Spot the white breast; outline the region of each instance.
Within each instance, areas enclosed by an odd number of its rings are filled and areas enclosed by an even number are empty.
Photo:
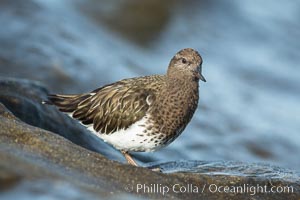
[[[121,129],[113,133],[109,134],[104,134],[96,132],[92,126],[87,127],[92,133],[96,135],[102,139],[106,142],[112,145],[117,149],[119,150],[130,151],[154,151],[162,147],[162,146],[157,143],[155,143],[154,135],[147,136],[147,135],[148,134],[144,133],[145,129],[146,129],[144,125],[149,123],[148,117],[146,116],[140,120],[133,124],[129,127],[126,129]]]

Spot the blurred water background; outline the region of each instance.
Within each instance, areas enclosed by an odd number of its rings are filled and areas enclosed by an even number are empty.
[[[197,49],[203,57],[203,73],[208,83],[200,82],[200,105],[192,121],[181,136],[167,148],[155,153],[137,153],[149,161],[194,160],[234,160],[250,162],[264,162],[299,170],[300,162],[299,156],[300,152],[300,45],[300,1],[220,0],[181,1],[173,0],[162,1],[158,0],[120,0],[116,1],[100,0],[38,0],[26,2],[16,1],[21,7],[10,13],[7,1],[1,1],[0,22],[6,30],[1,32],[1,62],[9,66],[0,70],[1,76],[28,78],[41,81],[53,92],[78,93],[92,90],[99,86],[125,78],[145,75],[165,73],[171,57],[180,49],[189,47]],[[30,32],[21,34],[30,27]],[[16,18],[11,17],[12,13],[17,14]]]

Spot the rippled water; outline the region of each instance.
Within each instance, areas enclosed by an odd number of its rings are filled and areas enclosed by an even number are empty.
[[[77,76],[91,84],[84,87],[89,88],[97,84],[109,83],[124,78],[152,74],[165,73],[169,60],[179,49],[189,47],[197,49],[204,59],[203,72],[208,82],[200,84],[200,105],[192,121],[183,134],[173,143],[168,147],[156,153],[142,153],[150,160],[158,160],[162,161],[183,159],[200,160],[217,160],[262,161],[299,170],[300,162],[299,156],[300,150],[300,104],[299,100],[300,92],[300,50],[300,1],[261,1],[257,0],[201,1],[144,1],[72,1],[36,1],[61,13],[69,11],[72,6],[82,12],[105,33],[111,36],[96,36],[89,32],[85,37],[84,29],[79,31],[75,39],[87,37],[83,46],[86,50],[84,55],[80,52],[79,57],[90,61],[81,65],[94,65],[95,71],[83,72],[78,66],[69,72],[73,76]],[[96,73],[100,80],[89,80]],[[115,43],[104,40],[108,38],[113,39]],[[77,50],[72,47],[66,47],[67,50]],[[103,46],[97,46],[98,39]],[[67,30],[73,30],[66,24]],[[85,21],[74,19],[81,23]],[[77,92],[83,92],[81,87]]]

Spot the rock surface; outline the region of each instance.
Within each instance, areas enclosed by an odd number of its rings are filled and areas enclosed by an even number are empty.
[[[254,197],[258,199],[296,199],[300,197],[300,189],[299,174],[291,171],[265,165],[255,164],[216,162],[184,161],[157,164],[153,163],[147,164],[151,168],[160,167],[163,173],[152,171],[146,168],[134,167],[109,160],[102,155],[79,146],[64,138],[69,136],[63,133],[68,129],[60,130],[51,127],[51,123],[70,123],[68,118],[61,117],[59,121],[54,121],[58,114],[53,110],[40,104],[40,100],[45,97],[45,90],[35,82],[20,80],[5,79],[0,82],[1,93],[0,116],[0,185],[1,191],[0,198],[11,199],[27,196],[33,199],[42,194],[59,199],[66,199],[83,198],[88,199],[117,198],[150,198],[159,199],[163,198],[186,199],[202,198],[209,199],[222,199],[226,198],[235,199]],[[240,186],[245,184],[249,186],[264,185],[269,189],[273,186],[288,186],[293,187],[293,193],[272,193],[266,194],[260,193],[253,195],[255,191],[241,194],[215,192],[216,186]],[[73,126],[74,131],[78,132],[73,137],[80,140],[85,133],[77,126]],[[78,144],[89,148],[89,140],[85,140]],[[53,132],[47,131],[42,127],[49,127]],[[33,108],[40,106],[37,114]],[[60,131],[62,137],[54,132]],[[7,109],[11,107],[12,112]],[[148,189],[143,190],[147,185]]]

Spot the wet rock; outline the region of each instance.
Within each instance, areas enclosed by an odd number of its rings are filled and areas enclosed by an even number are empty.
[[[25,111],[31,107],[26,104],[42,99],[46,92],[35,83],[24,81],[6,80],[1,82],[1,101],[9,99],[15,99],[16,104],[6,104],[11,109],[22,108],[22,120],[13,115],[4,105],[0,103],[0,165],[1,171],[0,175],[1,197],[16,199],[25,196],[33,199],[41,194],[59,199],[86,198],[99,199],[109,197],[130,198],[134,197],[139,198],[143,197],[157,199],[165,198],[184,199],[204,198],[208,199],[222,199],[226,198],[235,199],[248,198],[253,196],[257,199],[283,199],[281,198],[295,199],[299,198],[300,185],[298,174],[291,171],[264,165],[239,163],[188,161],[154,164],[147,164],[151,168],[160,167],[163,173],[154,172],[146,168],[134,167],[109,160],[100,154],[81,147],[54,133],[25,123],[27,113],[29,117],[34,114],[34,109]],[[293,193],[259,193],[254,196],[252,191],[239,194],[215,191],[217,186],[224,186],[237,187],[243,185],[255,187],[257,184],[268,187],[277,186],[288,186],[293,187]],[[19,98],[12,98],[11,94],[17,91],[19,92]],[[11,87],[21,82],[22,90]],[[27,88],[31,88],[31,94],[27,95]],[[9,89],[15,90],[9,94]],[[46,110],[50,113],[55,111]],[[74,126],[74,130],[79,127]],[[33,119],[32,124],[36,123]]]
[[[81,191],[77,188],[85,189],[84,182],[80,185],[79,179],[83,175],[74,171],[72,175],[68,166],[63,166],[62,163],[71,161],[77,162],[81,162],[79,158],[84,157],[89,157],[89,153],[87,150],[85,155],[75,151],[72,153],[77,153],[76,157],[71,158],[65,155],[57,155],[60,153],[67,153],[64,148],[65,144],[60,142],[59,141],[63,138],[56,135],[41,129],[28,125],[24,123],[14,116],[1,104],[0,107],[1,122],[0,145],[0,156],[1,160],[0,164],[1,168],[1,189],[4,191],[13,189],[12,193],[18,191],[26,185],[33,184],[35,185],[39,183],[43,186],[43,191],[48,187],[46,183],[51,183],[53,186],[61,184],[64,188],[70,185],[70,189]],[[97,193],[107,193],[104,184],[102,188],[97,189]],[[82,149],[80,147],[75,145],[68,141],[66,144]],[[48,162],[50,157],[55,160]],[[103,182],[100,178],[97,182]],[[67,181],[66,177],[72,178]],[[90,167],[86,167],[87,172]],[[98,154],[102,159],[104,158]],[[27,189],[34,188],[34,186]],[[76,181],[76,175],[77,177],[77,184]],[[70,180],[74,177],[73,181]]]

